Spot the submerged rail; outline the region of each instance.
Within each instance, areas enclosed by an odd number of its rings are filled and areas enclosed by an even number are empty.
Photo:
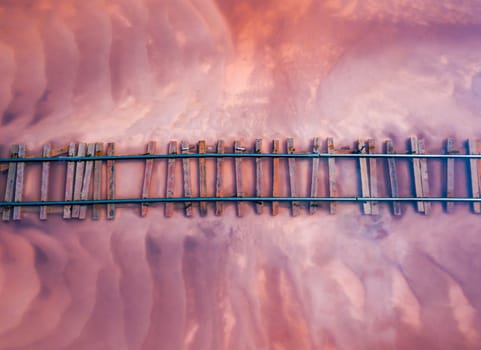
[[[333,201],[333,197],[179,197],[169,198],[160,197],[156,198],[134,198],[89,200],[74,200],[70,201],[66,200],[40,201],[8,202],[1,202],[1,206],[23,206],[28,207],[45,205],[50,206],[75,205],[112,204],[131,204],[154,203],[165,203],[202,202],[252,202],[257,201],[274,202],[272,201],[285,202],[297,201],[306,202],[328,202]],[[374,201],[385,202],[391,202],[395,201],[408,202],[416,201],[420,199],[419,197],[398,197],[394,198],[388,197],[336,197],[335,202],[370,202]],[[466,197],[460,198],[432,197],[422,197],[422,201],[431,202],[481,202],[481,198],[474,198]]]
[[[61,213],[64,219],[85,219],[89,210],[93,219],[99,219],[101,208],[106,207],[106,219],[115,218],[116,206],[130,204],[140,205],[140,216],[147,215],[149,208],[158,204],[165,205],[165,217],[171,217],[175,210],[183,210],[186,216],[193,216],[193,206],[199,207],[200,216],[208,214],[208,203],[214,203],[216,215],[223,215],[224,203],[236,203],[238,217],[245,214],[245,203],[252,203],[256,213],[261,215],[265,203],[270,204],[272,215],[278,215],[280,203],[290,205],[292,216],[297,216],[304,207],[311,216],[326,203],[330,214],[336,214],[336,203],[360,203],[362,212],[367,215],[379,215],[381,203],[390,204],[392,215],[401,216],[405,210],[400,203],[414,203],[416,211],[428,215],[434,202],[444,203],[447,212],[453,211],[454,203],[471,203],[473,213],[481,213],[481,145],[477,140],[469,139],[463,151],[457,148],[455,138],[449,138],[442,147],[444,153],[426,153],[424,140],[414,136],[409,139],[409,149],[396,153],[392,140],[383,142],[382,152],[378,151],[374,139],[360,139],[354,145],[336,148],[332,138],[327,138],[323,148],[319,137],[314,138],[309,150],[297,153],[292,138],[287,139],[285,145],[286,152],[282,152],[280,140],[273,140],[269,152],[262,152],[263,141],[259,138],[248,147],[236,140],[230,150],[222,140],[210,146],[203,140],[193,144],[183,141],[178,145],[176,141],[171,141],[165,154],[156,152],[156,142],[149,142],[145,154],[115,155],[115,144],[109,142],[104,149],[104,143],[73,143],[57,149],[45,144],[41,156],[28,154],[24,144],[11,145],[10,157],[0,157],[0,189],[4,194],[0,206],[2,221],[20,220],[23,214],[22,208],[38,207],[40,220],[46,220],[49,214]],[[117,177],[122,176],[116,164],[123,161],[143,161],[145,165],[139,198],[118,198]],[[33,164],[40,164],[39,195],[24,194],[24,181]],[[336,159],[350,159],[355,161],[357,175],[349,179],[356,184],[344,184]],[[459,196],[455,190],[455,161],[464,160],[468,182]],[[160,181],[165,183],[164,196],[152,193],[153,174],[159,162],[164,162],[166,170],[165,176],[160,175]],[[443,182],[436,189],[431,180],[432,160],[441,164]],[[52,172],[64,179],[62,186],[62,198],[52,199],[54,189],[51,182]],[[225,160],[231,160],[234,191],[226,189]],[[301,166],[309,167],[308,179],[300,180]],[[400,173],[397,168],[401,162],[410,169],[406,180],[406,169]],[[358,193],[344,195],[344,188],[357,188]],[[50,168],[51,163],[64,163],[63,167]],[[289,194],[281,195],[282,184]],[[246,172],[246,163],[253,169]],[[303,180],[306,188],[299,186]],[[443,195],[431,195],[437,192]]]
[[[387,159],[387,158],[414,159],[481,159],[481,154],[424,154],[396,153],[390,154],[376,153],[372,154],[351,152],[353,153],[290,153],[224,153],[220,154],[216,153],[206,153],[198,154],[194,153],[178,154],[141,154],[101,156],[75,156],[71,157],[63,156],[59,156],[54,158],[48,157],[34,157],[12,158],[0,158],[0,163],[35,163],[47,161],[50,162],[70,162],[103,160],[111,160],[115,161],[130,160],[167,159],[175,159],[190,158],[194,159],[201,158],[298,158],[303,159],[326,158],[367,158],[376,158]]]

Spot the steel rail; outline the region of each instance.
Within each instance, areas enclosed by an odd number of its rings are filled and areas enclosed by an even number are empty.
[[[225,153],[221,154],[213,153],[205,153],[201,154],[195,153],[190,154],[152,154],[130,155],[121,155],[83,156],[79,156],[69,157],[65,156],[51,157],[36,157],[14,158],[0,158],[0,163],[18,163],[22,162],[26,163],[45,162],[70,162],[85,161],[108,160],[120,161],[125,160],[169,159],[190,158],[304,158],[308,159],[319,158],[382,158],[386,159],[390,158],[411,159],[417,158],[426,159],[481,159],[481,154],[409,154],[405,153],[393,154],[384,154],[380,153],[376,154],[358,153],[296,153],[292,154],[284,153]]]
[[[236,202],[240,201],[245,202],[255,202],[259,201],[270,202],[276,201],[283,202],[297,201],[304,202],[368,202],[372,201],[387,202],[397,201],[402,202],[422,201],[429,202],[481,202],[481,198],[459,197],[366,197],[350,196],[352,197],[180,197],[166,198],[162,197],[154,198],[134,198],[116,199],[84,200],[73,200],[69,201],[65,200],[43,201],[4,202],[0,202],[0,207],[8,207],[23,206],[27,207],[38,206],[53,206],[76,205],[111,204],[172,203],[195,202]]]

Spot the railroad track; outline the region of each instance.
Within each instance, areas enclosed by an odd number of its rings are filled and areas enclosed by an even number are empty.
[[[424,140],[412,135],[404,152],[395,148],[392,140],[386,140],[379,146],[374,139],[359,140],[351,146],[336,147],[332,138],[313,138],[309,149],[301,152],[296,151],[294,139],[274,140],[268,145],[258,138],[250,146],[236,140],[230,147],[222,139],[211,146],[202,140],[196,143],[169,141],[166,153],[156,153],[157,142],[149,142],[143,154],[116,155],[114,143],[72,143],[65,147],[53,148],[48,144],[43,146],[41,155],[28,154],[24,144],[11,145],[9,158],[0,158],[0,188],[5,192],[0,206],[2,221],[21,220],[23,211],[38,211],[40,220],[46,220],[49,215],[61,215],[65,219],[85,219],[89,212],[92,219],[99,219],[104,209],[106,219],[114,219],[117,206],[130,204],[140,207],[140,216],[146,216],[151,207],[163,206],[165,217],[172,217],[176,211],[183,211],[188,218],[197,212],[203,217],[211,210],[217,216],[223,215],[225,203],[235,203],[237,216],[244,216],[251,202],[252,210],[261,215],[267,205],[272,216],[278,215],[280,207],[289,206],[293,217],[304,211],[312,215],[321,208],[335,215],[338,203],[358,202],[364,215],[378,215],[382,206],[389,206],[393,216],[403,215],[405,205],[414,205],[418,212],[428,215],[434,202],[442,202],[447,213],[451,212],[456,202],[470,203],[473,213],[481,213],[481,144],[476,140],[470,139],[458,150],[454,137],[447,139],[439,153],[435,154],[426,152]],[[119,162],[144,162],[144,171],[138,198],[118,198],[116,187],[120,173],[118,167]],[[339,180],[342,168],[337,164],[345,158],[355,162],[355,176],[349,177],[357,189],[357,193],[343,196],[343,185]],[[36,198],[25,198],[24,189],[26,167],[40,167],[39,192]],[[162,196],[153,195],[151,190],[155,165],[159,162],[165,162],[165,173],[155,177],[166,184]],[[51,167],[52,163],[61,163],[55,170],[61,173],[63,198],[52,198]],[[455,190],[455,161],[465,167],[466,195],[458,195]],[[431,180],[432,162],[436,162],[443,179],[436,189]],[[308,178],[301,189],[299,164],[309,165]],[[232,190],[228,191],[226,166],[229,160],[232,164]],[[400,196],[399,174],[407,176],[408,189]],[[401,163],[410,170],[399,173],[398,167]],[[283,189],[287,189],[287,195],[281,195]],[[432,196],[437,191],[441,196]],[[253,169],[246,172],[246,166]]]

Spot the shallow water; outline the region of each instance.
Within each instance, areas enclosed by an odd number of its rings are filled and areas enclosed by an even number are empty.
[[[336,0],[328,1],[245,1],[209,0],[79,1],[3,1],[0,7],[0,144],[4,156],[10,143],[25,142],[28,149],[37,152],[46,141],[58,146],[73,141],[116,141],[119,152],[142,152],[147,142],[155,139],[164,153],[169,139],[245,141],[295,136],[300,148],[307,149],[311,138],[332,136],[338,145],[348,145],[360,137],[393,138],[399,150],[411,134],[425,137],[428,150],[439,151],[443,140],[452,135],[461,140],[481,137],[477,127],[481,110],[481,6],[474,0],[377,1]],[[339,205],[337,215],[328,215],[325,207],[313,216],[291,217],[287,207],[276,217],[255,215],[250,208],[245,218],[237,218],[231,205],[223,217],[210,216],[187,219],[180,212],[166,220],[161,208],[151,208],[146,218],[139,218],[137,207],[118,209],[115,221],[66,221],[53,214],[44,223],[28,212],[20,223],[0,223],[0,349],[421,349],[477,349],[481,347],[480,240],[476,226],[480,219],[461,204],[449,215],[436,203],[429,218],[415,213],[414,207],[406,205],[404,216],[395,220],[384,205],[379,217],[362,216],[358,205]],[[130,167],[118,184],[125,195],[137,195],[142,167]],[[340,181],[348,182],[353,164],[339,163]],[[35,195],[38,190],[33,171],[27,178],[26,195]],[[458,193],[468,193],[462,176],[464,164],[458,164]],[[430,168],[434,185],[441,182],[439,163]],[[166,164],[159,164],[153,175],[164,174]],[[154,183],[153,192],[163,193],[161,181]]]

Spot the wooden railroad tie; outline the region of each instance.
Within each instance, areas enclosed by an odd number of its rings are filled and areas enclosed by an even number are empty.
[[[224,158],[216,158],[216,189],[215,187],[216,194],[216,198],[223,198],[224,194],[223,188],[224,186],[223,178],[224,166]],[[223,213],[223,202],[219,201],[215,201],[215,214],[220,217]],[[217,144],[217,154],[224,154],[224,140],[219,140]]]
[[[85,219],[90,209],[92,219],[98,220],[104,207],[106,219],[115,219],[117,207],[123,204],[137,204],[142,217],[146,216],[151,208],[157,204],[164,204],[164,217],[172,217],[181,207],[187,217],[194,216],[194,207],[198,207],[200,216],[207,216],[211,205],[216,216],[222,216],[227,203],[234,202],[237,217],[247,216],[248,201],[257,215],[264,213],[264,205],[270,203],[271,216],[279,215],[280,209],[288,206],[293,217],[299,216],[303,210],[312,215],[324,208],[331,214],[336,214],[339,202],[358,202],[364,215],[380,215],[385,204],[390,204],[393,216],[401,216],[405,210],[404,202],[413,202],[418,212],[429,215],[433,203],[442,202],[447,213],[452,212],[457,202],[469,203],[474,213],[481,214],[481,152],[479,140],[468,139],[465,153],[456,148],[456,140],[451,137],[446,140],[442,154],[428,154],[424,139],[412,135],[407,151],[396,152],[393,141],[388,138],[381,147],[372,139],[359,139],[355,147],[336,147],[333,138],[329,137],[323,141],[318,137],[313,138],[308,150],[297,151],[294,138],[286,138],[284,154],[279,139],[273,140],[267,154],[263,148],[263,139],[257,139],[249,145],[237,139],[228,147],[223,139],[209,145],[204,139],[194,143],[169,141],[165,154],[157,153],[157,142],[150,140],[141,154],[117,155],[114,143],[99,143],[73,143],[57,148],[49,144],[43,145],[40,156],[28,155],[25,144],[15,144],[10,147],[8,158],[0,158],[0,183],[4,189],[3,200],[0,204],[2,221],[18,221],[32,208],[38,208],[39,220],[45,220],[55,212],[54,208],[61,208],[63,219]],[[116,190],[116,163],[125,160],[143,161],[144,167],[138,198],[118,198]],[[359,188],[358,193],[343,197],[343,179],[338,172],[336,158],[347,158],[357,165]],[[40,166],[39,196],[33,199],[31,193],[24,194],[25,178],[29,168],[36,163]],[[464,160],[468,178],[469,197],[456,196],[455,167],[462,166],[460,160]],[[158,162],[166,162],[166,173],[159,176],[165,183],[165,192],[162,197],[152,191],[154,181],[159,175],[153,176]],[[64,186],[62,199],[52,200],[52,172],[63,171]],[[430,184],[430,160],[443,163],[442,188]],[[411,167],[410,181],[412,189],[400,186],[398,168],[399,162],[408,162]],[[233,190],[226,189],[225,158],[233,159]],[[308,179],[300,180],[304,168],[308,169]],[[176,181],[182,181],[180,197],[176,190]],[[179,157],[182,172],[177,174],[176,162]],[[64,167],[51,167],[51,162],[60,162]],[[441,193],[445,197],[432,197],[430,193]],[[249,167],[253,168],[251,177],[246,171]],[[208,167],[212,159],[213,171]],[[285,189],[288,197],[281,196]],[[379,170],[385,165],[385,172]]]
[[[258,157],[255,159],[256,165],[256,197],[260,197],[259,198],[263,196],[262,184],[262,180],[264,176],[262,160],[263,159]],[[257,154],[261,154],[262,152],[262,139],[256,139],[255,144],[255,153]],[[261,214],[263,213],[263,201],[258,200],[260,201],[256,201],[256,213],[260,215]]]
[[[207,197],[207,177],[206,162],[206,158],[198,158],[199,178],[199,197]],[[201,216],[207,216],[207,202],[199,202],[199,211]],[[202,139],[198,144],[198,154],[206,154],[206,142]]]
[[[93,195],[93,200],[100,200],[102,197],[102,161],[97,159],[94,163],[94,177],[93,184],[94,182]],[[100,218],[100,204],[94,204],[92,208],[92,219],[97,220]],[[95,143],[95,156],[104,156],[103,143]]]
[[[319,158],[313,158],[312,163],[311,187],[310,196],[313,197],[318,197],[319,171]],[[319,137],[315,137],[313,141],[312,148],[312,154],[320,154],[320,141]],[[319,206],[318,202],[311,201],[309,204],[309,212],[312,216]]]
[[[66,177],[65,188],[65,201],[70,201],[73,199],[74,183],[75,166],[75,162],[71,161],[67,163]],[[64,205],[63,219],[70,219],[72,216],[72,205]],[[68,156],[71,157],[75,156],[76,147],[75,143],[70,143],[68,150]]]
[[[142,194],[142,198],[150,198],[150,190],[152,179],[154,160],[152,159],[147,159],[145,162],[144,176],[143,181]],[[155,154],[156,150],[156,142],[152,141],[147,144],[146,155]],[[141,203],[141,216],[146,216],[148,211],[148,203]]]
[[[272,161],[272,197],[274,198],[280,196],[279,171],[280,173],[280,162],[279,158],[273,158]],[[272,208],[272,215],[274,216],[278,215],[279,211],[279,201],[272,201],[271,210]],[[279,140],[273,140],[272,147],[272,153],[275,154],[279,153]]]
[[[235,161],[235,184],[236,194],[237,198],[244,198],[244,193],[242,165],[242,158],[236,156]],[[241,217],[244,216],[245,207],[245,203],[242,201],[237,201],[237,216]],[[234,141],[234,153],[239,154],[244,153],[246,149],[241,145],[240,141]]]
[[[173,198],[175,193],[175,170],[176,158],[169,158],[167,166],[166,185],[166,198]],[[170,217],[173,215],[174,207],[174,203],[170,202],[166,202],[165,205],[165,213],[164,211],[166,217]],[[173,155],[177,154],[177,141],[170,141],[168,145],[168,154]]]
[[[387,158],[387,162],[388,170],[390,191],[391,197],[395,198],[399,197],[398,177],[397,174],[396,160],[393,158]],[[399,201],[392,201],[392,211],[394,216],[399,216],[402,214],[401,205]],[[394,148],[392,140],[388,139],[386,142],[386,154],[395,154]]]
[[[455,163],[453,158],[448,158],[446,164],[446,197],[455,197],[455,176],[454,167]],[[451,137],[447,140],[446,147],[446,154],[456,154],[460,153],[456,150],[456,143],[455,139]],[[452,212],[454,208],[454,202],[446,202],[446,212]]]
[[[40,201],[48,201],[49,182],[50,166],[50,162],[44,161],[42,164],[41,182],[40,195]],[[40,220],[47,220],[47,206],[40,206],[40,212],[39,216]],[[51,148],[49,144],[43,146],[42,156],[47,158],[51,156]]]
[[[12,202],[14,197],[15,185],[16,173],[17,163],[9,163],[8,171],[7,180],[5,188],[5,197],[4,195],[5,202]],[[7,206],[3,208],[3,220],[6,221],[10,220],[10,216],[11,208]],[[12,158],[18,158],[18,145],[14,145],[11,147],[10,156]]]
[[[291,197],[298,197],[296,186],[296,167],[295,158],[288,158],[288,163],[289,183],[290,193]],[[294,138],[287,138],[287,154],[295,154],[294,142]],[[296,201],[292,201],[291,204],[292,216],[298,216],[300,212],[300,207],[299,209],[300,204]]]
[[[329,193],[329,197],[333,198],[337,198],[337,190],[336,173],[335,158],[328,158],[328,179]],[[334,142],[332,138],[327,138],[327,142],[328,154],[334,154],[336,153],[334,145]],[[330,214],[336,214],[336,202],[330,202],[329,210]]]

